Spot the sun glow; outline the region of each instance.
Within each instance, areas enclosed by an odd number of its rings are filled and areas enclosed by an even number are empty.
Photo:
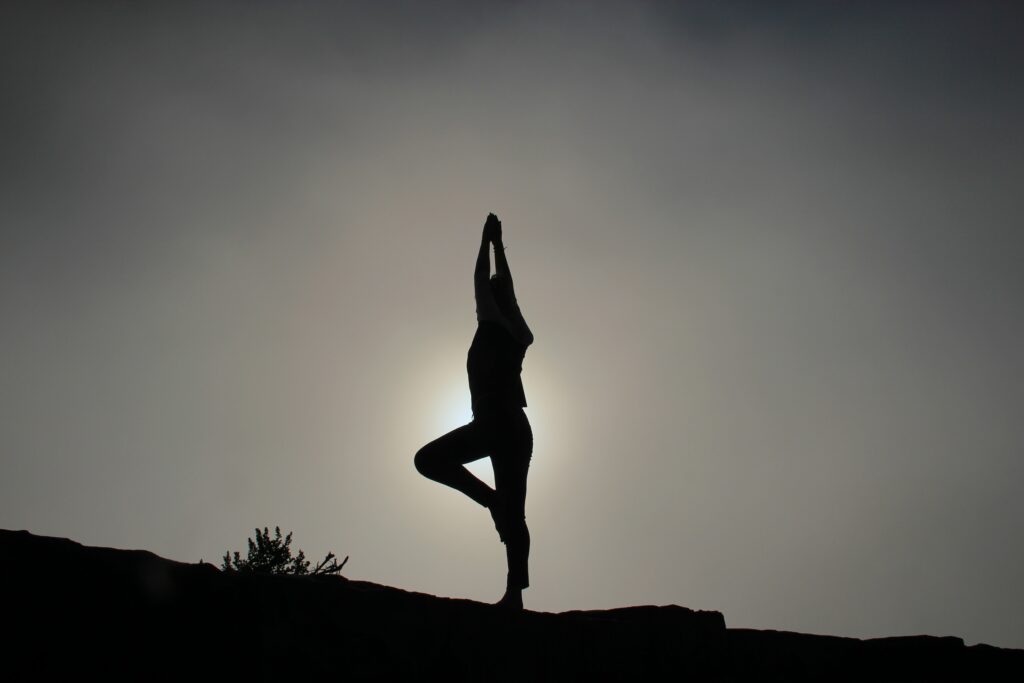
[[[441,393],[442,399],[438,402],[433,422],[437,425],[437,436],[442,435],[471,422],[473,418],[468,388],[464,382],[451,384]],[[465,465],[473,474],[493,487],[493,473],[490,458],[484,457]]]
[[[524,367],[523,379],[530,408],[526,409],[533,430],[535,450],[531,469],[543,475],[543,479],[531,485],[540,492],[556,486],[571,459],[565,453],[573,451],[573,439],[566,435],[581,432],[565,426],[573,424],[572,402],[566,400],[559,381],[558,367],[551,365],[543,355],[535,354],[533,358],[528,354]],[[422,390],[411,394],[417,398],[407,408],[408,414],[420,416],[418,433],[423,437],[417,442],[420,446],[471,422],[473,418],[468,385],[460,357],[465,351],[447,348],[433,356],[424,357],[416,366],[423,370],[414,384]],[[465,466],[475,475],[493,487],[493,473],[490,458],[484,457]],[[553,401],[560,406],[559,422],[562,427],[553,441],[544,421],[545,409]]]

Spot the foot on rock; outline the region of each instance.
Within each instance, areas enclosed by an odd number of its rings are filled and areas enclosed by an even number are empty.
[[[494,604],[494,606],[508,611],[523,611],[523,603],[521,591],[508,589],[500,600]]]

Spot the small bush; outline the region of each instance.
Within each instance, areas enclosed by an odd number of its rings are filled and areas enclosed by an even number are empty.
[[[292,557],[290,547],[292,531],[282,538],[280,527],[275,527],[275,537],[271,538],[266,527],[261,532],[257,527],[255,543],[252,538],[248,538],[248,558],[242,559],[239,552],[230,553],[226,551],[221,570],[251,573],[305,575],[329,575],[339,573],[348,560],[348,555],[339,565],[332,551],[311,570],[302,549],[296,557]]]

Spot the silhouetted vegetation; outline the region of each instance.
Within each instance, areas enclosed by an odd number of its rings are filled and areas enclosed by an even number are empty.
[[[248,556],[243,560],[237,551],[232,554],[229,550],[225,554],[221,570],[252,573],[306,575],[327,575],[339,573],[348,560],[348,555],[339,565],[333,552],[329,552],[323,560],[310,570],[310,561],[306,560],[304,553],[300,548],[297,556],[292,557],[290,546],[292,535],[291,531],[283,538],[279,527],[275,527],[275,537],[271,538],[266,527],[261,531],[256,527],[256,540],[248,538]]]

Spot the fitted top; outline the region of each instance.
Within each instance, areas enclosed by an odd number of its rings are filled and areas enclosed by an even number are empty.
[[[527,347],[514,339],[505,327],[495,321],[480,320],[467,357],[467,368],[473,413],[482,405],[495,403],[526,407],[526,399],[520,375]]]

